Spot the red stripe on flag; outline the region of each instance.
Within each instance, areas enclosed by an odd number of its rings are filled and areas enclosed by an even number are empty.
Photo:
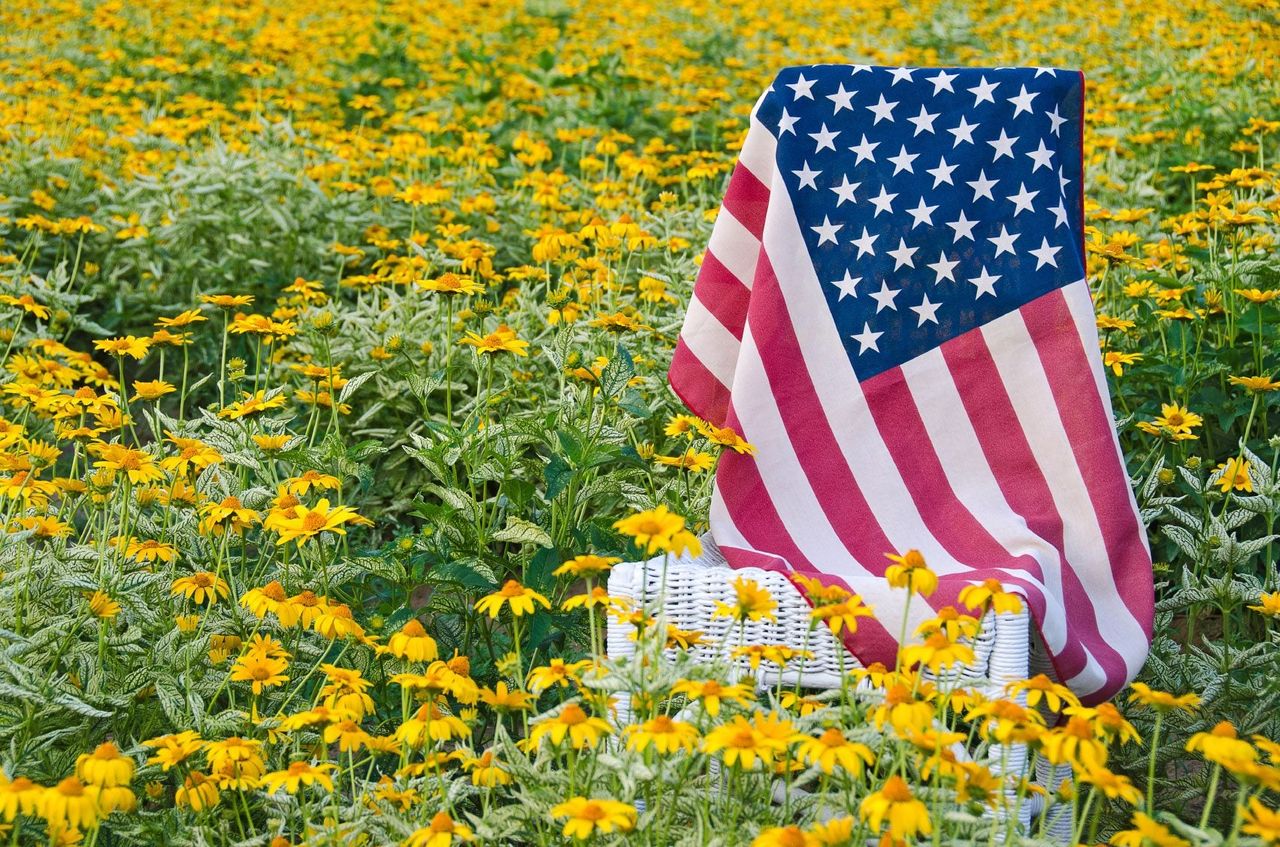
[[[797,547],[773,504],[771,493],[760,476],[754,457],[728,452],[720,458],[716,472],[716,484],[735,528],[750,545],[777,554],[795,572],[818,579],[825,583],[838,582],[849,590],[854,590],[848,583],[816,567]],[[878,661],[892,668],[896,661],[898,641],[877,618],[863,618],[854,637],[845,639],[846,648],[865,666]],[[732,547],[725,549],[726,558],[733,567],[762,566],[758,555],[736,558]],[[741,425],[731,407],[728,424],[741,432]]]
[[[668,375],[668,381],[672,389],[685,405],[696,415],[718,426],[723,426],[729,405],[730,387],[723,384],[714,374],[710,372],[683,341],[678,340]]]
[[[941,350],[985,456],[1010,507],[1025,520],[1029,529],[1056,549],[1060,555],[1064,605],[1072,610],[1071,628],[1080,630],[1087,640],[1092,653],[1109,676],[1118,671],[1124,673],[1124,660],[1100,635],[1094,607],[1075,570],[1066,558],[1063,520],[1055,506],[1050,488],[1035,458],[981,331],[970,331],[942,345]],[[1053,658],[1060,680],[1070,679],[1085,669],[1086,657],[1081,642],[1074,637],[1068,639],[1062,652]]]
[[[751,291],[743,281],[739,280],[709,249],[705,254],[695,284],[694,295],[709,312],[731,333],[740,341],[747,314]]]
[[[769,202],[769,188],[762,182],[739,160],[734,167],[722,205],[733,215],[733,217],[758,239],[762,239],[765,219]]]
[[[910,496],[926,527],[944,549],[958,562],[976,571],[942,578],[953,584],[961,580],[978,581],[989,576],[1022,588],[1026,599],[1035,615],[1042,617],[1045,611],[1045,600],[1035,581],[1044,582],[1040,563],[1028,555],[1015,556],[1004,549],[981,523],[958,498],[945,474],[901,368],[896,366],[862,382],[862,389],[871,414]],[[1004,573],[982,573],[987,568],[1004,568],[1029,574],[1030,580]]]
[[[1094,377],[1093,364],[1087,355],[1061,289],[1039,298],[1021,309],[1028,331],[1035,343],[1063,425],[1100,526],[1116,587],[1121,599],[1150,641],[1153,623],[1153,592],[1151,559],[1142,542],[1144,530],[1134,512],[1128,474],[1119,454],[1111,416],[1105,407]]]
[[[828,521],[852,558],[869,573],[882,577],[889,563],[884,554],[897,551],[887,537],[871,509],[844,457],[812,379],[784,298],[767,254],[762,251],[757,268],[757,277],[761,283],[756,290],[750,319],[753,338],[767,339],[768,355],[761,355],[762,364],[781,418],[798,461]]]

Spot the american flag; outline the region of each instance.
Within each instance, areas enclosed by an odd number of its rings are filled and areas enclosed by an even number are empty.
[[[757,448],[755,455],[725,454],[717,467],[710,517],[711,534],[733,566],[761,566],[839,580],[877,609],[848,645],[863,663],[893,663],[905,604],[911,630],[968,584],[992,578],[1025,598],[1059,679],[1090,703],[1112,696],[1137,674],[1150,647],[1153,607],[1151,556],[1115,432],[1083,257],[1083,77],[1079,72],[1048,68],[924,68],[823,64],[784,68],[757,101],[698,275],[669,374],[670,385],[696,415],[736,430]],[[928,605],[884,584],[885,553],[918,548],[942,581]]]

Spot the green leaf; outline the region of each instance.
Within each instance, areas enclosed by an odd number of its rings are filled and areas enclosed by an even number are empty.
[[[551,547],[553,543],[547,532],[537,525],[531,522],[514,516],[509,516],[504,527],[492,536],[492,540],[520,544],[535,544],[542,547]]]

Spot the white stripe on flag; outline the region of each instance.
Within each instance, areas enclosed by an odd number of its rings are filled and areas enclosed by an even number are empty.
[[[776,140],[771,133],[755,116],[753,111],[748,132],[738,158],[739,163],[747,167],[766,187],[771,185],[772,174],[776,171]]]
[[[968,570],[950,555],[927,528],[872,417],[845,348],[835,326],[812,265],[792,205],[783,185],[775,185],[772,201],[778,211],[767,220],[764,235],[767,253],[779,282],[805,362],[814,364],[807,371],[840,449],[842,457],[863,494],[874,517],[897,552],[918,548],[933,569],[941,574]]]
[[[843,542],[828,520],[797,456],[772,392],[760,391],[747,396],[734,396],[734,408],[743,429],[743,437],[755,446],[759,456],[768,456],[767,461],[756,462],[756,467],[773,506],[795,545],[809,561],[826,572],[846,580],[877,612],[877,617],[889,632],[897,635],[902,621],[902,612],[907,592],[889,587],[883,578],[869,574],[849,553]],[[738,368],[747,384],[768,385],[762,360],[751,336],[749,324],[744,334]],[[909,605],[909,625],[912,630],[934,613],[926,603],[916,602]]]
[[[732,386],[735,369],[739,355],[739,341],[701,302],[696,295],[690,298],[687,314],[681,333],[681,338],[694,356],[727,388]]]
[[[1019,312],[1008,315],[1016,320],[995,320],[981,329],[1016,414],[1064,524],[1064,554],[1079,575],[1094,610],[1101,636],[1113,645],[1146,641],[1146,637],[1119,596],[1112,575],[1108,553],[1089,494],[1076,463],[1071,445],[1057,413],[1057,407],[1034,343]],[[1099,687],[1104,680],[1102,669],[1091,662],[1090,669],[1096,668]],[[1139,669],[1125,663],[1132,675]]]
[[[708,245],[709,251],[741,282],[749,289],[752,285],[760,244],[759,240],[734,217],[727,208],[722,207],[719,212]]]
[[[934,348],[915,359],[903,364],[901,368],[945,475],[959,502],[973,514],[1011,556],[1029,555],[1040,563],[1045,579],[1043,583],[1036,581],[1034,575],[1020,569],[999,569],[1037,585],[1047,605],[1046,618],[1047,627],[1042,633],[1050,650],[1059,653],[1066,641],[1065,619],[1061,602],[1060,555],[1054,546],[1033,532],[1008,503],[992,471],[940,348]]]
[[[1096,315],[1087,282],[1081,280],[1062,288],[1064,299],[1080,334],[1084,347],[1093,364],[1092,371],[1104,409],[1113,422],[1114,414],[1109,388],[1099,354],[1094,353],[1100,349]],[[1141,523],[1140,512],[1132,486],[1127,486],[1130,505],[1137,523]],[[1114,441],[1115,448],[1121,467],[1126,467],[1126,462],[1117,437]],[[1138,535],[1146,552],[1150,555],[1149,540],[1145,531],[1139,531]]]

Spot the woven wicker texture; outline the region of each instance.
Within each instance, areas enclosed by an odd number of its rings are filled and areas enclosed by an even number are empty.
[[[628,599],[681,630],[703,632],[703,643],[691,649],[695,658],[706,663],[719,659],[735,668],[739,677],[754,676],[761,689],[782,683],[816,689],[838,688],[842,674],[861,666],[851,654],[839,647],[826,627],[810,628],[810,605],[784,573],[755,568],[731,568],[709,535],[703,535],[701,556],[664,556],[616,565],[609,576],[608,593]],[[1034,651],[1029,616],[1024,612],[985,615],[980,632],[971,643],[976,661],[952,672],[939,683],[980,686],[988,696],[1004,696],[1006,685],[1049,667],[1042,651]],[[1025,744],[993,745],[987,752],[989,768],[998,773],[1025,774],[1051,792],[1070,777],[1070,768],[1056,768],[1039,757],[1030,764]],[[732,606],[736,598],[733,582],[743,576],[765,587],[777,604],[775,621],[749,621],[742,625],[728,617],[715,615],[718,601]],[[745,658],[731,659],[730,652],[741,643],[751,645],[784,645],[814,654],[808,659],[795,659],[783,672],[765,661],[754,673]],[[612,658],[623,658],[635,654],[632,627],[610,620],[607,632],[607,651]],[[1046,834],[1063,844],[1070,838],[1072,823],[1070,806],[1053,806],[1048,813]],[[1026,826],[1045,809],[1037,796],[1021,803],[1020,816]],[[625,724],[632,720],[629,701],[618,702],[618,723]]]

